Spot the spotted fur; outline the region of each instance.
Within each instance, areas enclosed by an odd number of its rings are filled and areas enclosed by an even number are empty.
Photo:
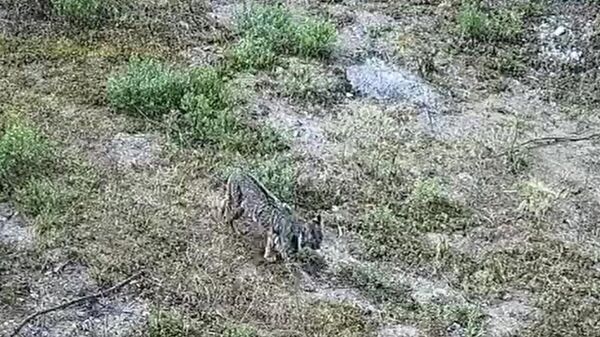
[[[284,260],[304,247],[309,247],[313,249],[319,249],[322,241],[321,219],[320,215],[309,224],[297,219],[292,209],[285,203],[281,201],[274,195],[257,179],[252,174],[238,171],[231,174],[228,179],[226,189],[226,196],[222,202],[221,211],[221,216],[234,232],[239,233],[233,222],[243,216],[249,217],[253,223],[266,231],[266,240],[264,258],[271,262],[277,258],[272,253],[274,249]]]

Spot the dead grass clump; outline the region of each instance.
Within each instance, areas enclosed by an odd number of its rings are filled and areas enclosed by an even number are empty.
[[[337,77],[324,67],[316,63],[303,61],[297,58],[291,58],[287,60],[285,67],[276,68],[275,75],[280,88],[277,90],[284,95],[300,102],[321,103],[331,103],[341,99],[345,89],[345,84],[342,79]]]

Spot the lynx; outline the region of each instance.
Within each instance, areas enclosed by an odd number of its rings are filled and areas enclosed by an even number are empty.
[[[243,216],[250,217],[253,223],[266,231],[266,242],[264,252],[264,258],[272,263],[277,257],[273,255],[273,249],[286,261],[290,254],[294,254],[304,247],[308,247],[315,250],[320,248],[322,237],[322,223],[320,214],[308,224],[296,218],[292,209],[285,203],[281,201],[268,190],[261,182],[249,173],[238,171],[229,176],[226,188],[226,196],[221,203],[221,215],[225,223],[229,225],[235,233],[240,234],[233,222]]]

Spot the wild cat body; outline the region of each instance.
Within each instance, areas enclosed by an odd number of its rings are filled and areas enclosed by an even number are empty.
[[[244,216],[249,217],[255,225],[266,231],[266,240],[264,254],[264,258],[269,261],[273,261],[277,258],[273,254],[273,249],[285,260],[292,254],[307,246],[313,249],[319,249],[322,240],[321,219],[319,215],[310,225],[298,220],[289,206],[281,201],[275,196],[260,182],[255,177],[248,173],[240,171],[236,171],[229,176],[226,187],[226,196],[222,203],[221,214],[225,222],[229,224],[234,232],[239,233],[235,227],[234,221]]]

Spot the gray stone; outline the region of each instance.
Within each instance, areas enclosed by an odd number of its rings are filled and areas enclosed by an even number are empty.
[[[560,36],[566,32],[566,28],[563,26],[559,26],[552,34],[552,35],[557,37]]]

